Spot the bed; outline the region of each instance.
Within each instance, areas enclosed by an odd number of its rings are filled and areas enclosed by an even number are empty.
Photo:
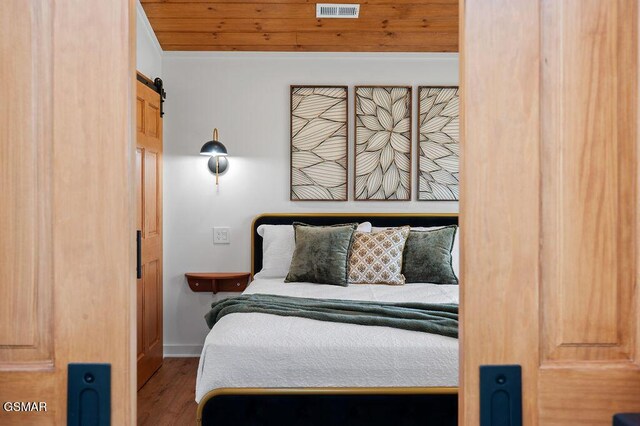
[[[457,424],[458,339],[438,335],[385,327],[323,322],[305,318],[283,317],[259,313],[243,313],[225,316],[212,329],[206,339],[199,365],[196,392],[198,423],[206,425],[328,424],[363,425],[387,424],[390,417],[396,424],[425,424],[442,425]],[[262,278],[258,276],[243,294],[264,294],[323,299],[340,299],[385,302],[410,302],[418,300],[433,303],[458,303],[458,286],[423,283],[394,286],[361,284],[344,287],[306,283],[285,283],[283,278]],[[429,227],[457,224],[457,215],[403,214],[309,214],[303,215],[271,214],[259,216],[252,224],[252,273],[262,270],[262,240],[256,231],[261,224],[290,224],[296,221],[319,225],[369,221],[376,227],[400,226]]]

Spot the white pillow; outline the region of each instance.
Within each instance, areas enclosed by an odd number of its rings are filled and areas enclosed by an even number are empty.
[[[256,231],[263,239],[263,251],[262,268],[259,273],[255,274],[255,278],[276,278],[285,277],[288,273],[295,246],[294,230],[293,225],[260,225]]]
[[[452,249],[451,253],[452,257],[452,268],[457,278],[459,278],[460,257],[459,252],[460,227],[459,226],[455,235]],[[444,226],[437,226],[433,227],[412,227],[411,230],[420,231],[425,231],[436,230],[441,228]],[[387,227],[372,227],[370,231],[374,233],[387,229]]]
[[[276,278],[283,278],[288,274],[295,247],[295,235],[293,225],[260,225],[257,229],[257,234],[263,238],[263,248],[262,269],[254,277],[255,279]],[[359,224],[357,230],[361,232],[371,232],[371,222],[364,222]]]
[[[367,232],[367,233],[372,231],[372,224],[369,222],[363,222],[359,224],[356,231],[361,232]]]

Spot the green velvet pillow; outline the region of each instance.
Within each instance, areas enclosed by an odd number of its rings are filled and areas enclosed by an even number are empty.
[[[295,240],[296,244],[289,271],[284,282],[308,282],[344,286],[348,286],[348,258],[353,234],[358,224],[350,224],[330,226],[314,226],[298,223],[294,223]]]
[[[405,277],[406,283],[458,284],[458,280],[453,270],[451,253],[457,228],[457,226],[448,226],[436,230],[424,231],[410,231],[403,253],[403,268],[402,272]]]

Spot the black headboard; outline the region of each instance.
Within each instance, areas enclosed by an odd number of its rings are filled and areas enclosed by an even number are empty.
[[[391,227],[409,225],[415,227],[458,225],[458,214],[454,213],[368,213],[290,213],[281,214],[276,213],[257,216],[252,223],[252,242],[251,246],[252,256],[252,275],[262,269],[262,260],[263,250],[262,239],[257,233],[258,226],[265,224],[277,225],[290,224],[297,222],[301,222],[313,225],[331,225],[343,223],[364,222],[371,222],[373,227]]]

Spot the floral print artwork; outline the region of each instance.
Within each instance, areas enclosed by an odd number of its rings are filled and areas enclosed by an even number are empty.
[[[419,87],[419,149],[418,200],[459,200],[459,96],[457,87]]]
[[[355,200],[411,200],[411,87],[372,87],[358,86],[355,91]]]
[[[347,200],[347,87],[325,87],[291,86],[291,191],[290,196],[291,200]]]

